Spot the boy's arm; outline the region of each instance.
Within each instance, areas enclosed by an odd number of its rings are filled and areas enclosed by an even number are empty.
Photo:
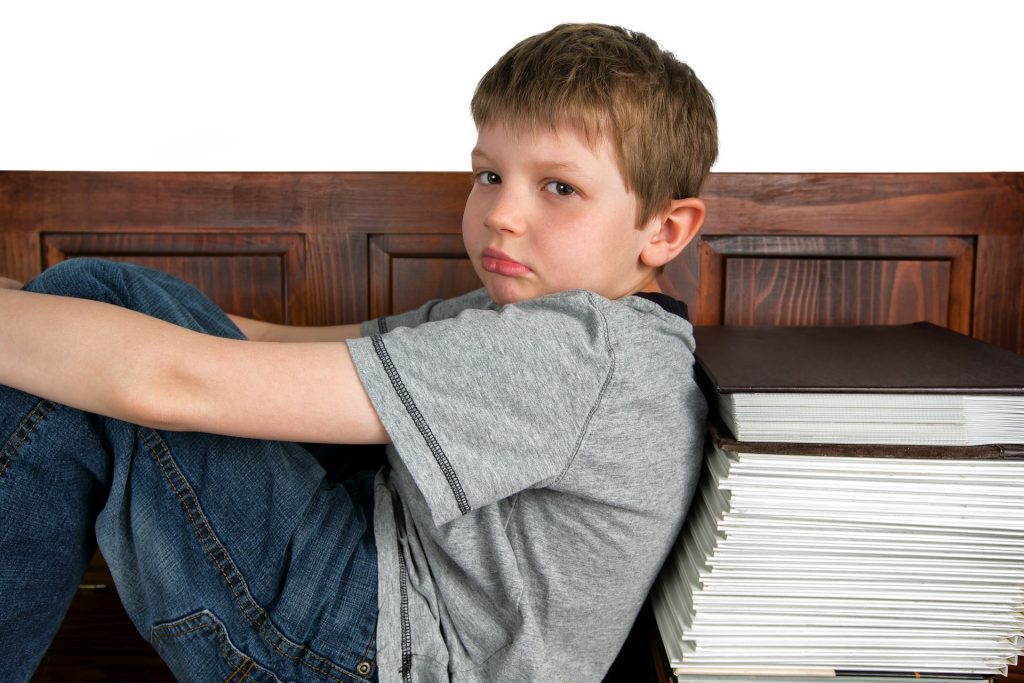
[[[294,441],[344,443],[386,443],[389,439],[363,388],[345,343],[267,343],[232,340],[198,333],[116,306],[97,302],[0,288],[0,383],[67,405],[158,429],[205,432],[244,437]]]
[[[228,316],[251,341],[284,342],[321,342],[340,341],[346,339],[361,337],[359,324],[310,327],[283,325],[254,320],[240,316],[229,314]]]

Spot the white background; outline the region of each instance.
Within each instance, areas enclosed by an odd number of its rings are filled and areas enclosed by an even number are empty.
[[[0,0],[0,170],[465,170],[475,134],[467,107],[476,81],[495,60],[518,40],[564,21],[596,21],[619,24],[647,33],[694,68],[716,99],[722,146],[717,171],[1024,171],[1024,3],[983,0],[952,2],[785,0],[741,1],[531,0],[430,3],[255,0],[95,1]]]

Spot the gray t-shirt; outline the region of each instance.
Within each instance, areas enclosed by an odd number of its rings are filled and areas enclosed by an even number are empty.
[[[388,464],[376,481],[374,525],[379,562],[378,666],[381,681],[526,681],[599,680],[617,654],[680,527],[698,478],[706,405],[692,378],[694,340],[689,322],[638,296],[611,301],[586,291],[570,291],[499,307],[481,290],[455,299],[432,302],[416,311],[364,324],[364,338],[348,341],[359,375],[390,437]]]

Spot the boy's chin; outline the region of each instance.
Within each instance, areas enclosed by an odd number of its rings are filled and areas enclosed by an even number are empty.
[[[517,303],[575,289],[587,289],[585,285],[574,286],[556,286],[552,283],[531,278],[515,278],[502,276],[484,272],[481,278],[483,285],[492,301],[499,305],[504,305]]]
[[[509,295],[509,294],[502,292],[496,292],[488,288],[488,294],[494,303],[500,305],[506,305],[520,302],[530,297]]]
[[[503,306],[510,304],[514,304],[558,293],[565,290],[526,292],[511,293],[506,291],[495,291],[488,287],[487,290],[490,297],[495,304]]]
[[[531,293],[522,288],[514,286],[515,283],[498,282],[490,281],[485,283],[485,287],[492,301],[499,305],[504,305],[518,303],[540,295]]]

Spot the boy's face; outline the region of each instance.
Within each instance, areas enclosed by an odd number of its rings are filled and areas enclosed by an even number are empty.
[[[474,268],[495,303],[506,304],[565,290],[586,289],[613,299],[651,288],[655,281],[654,270],[640,263],[640,254],[658,220],[636,230],[636,198],[625,187],[609,142],[603,138],[593,150],[579,134],[569,129],[516,131],[500,123],[479,129],[477,144],[472,154],[473,186],[463,217],[463,238]]]

